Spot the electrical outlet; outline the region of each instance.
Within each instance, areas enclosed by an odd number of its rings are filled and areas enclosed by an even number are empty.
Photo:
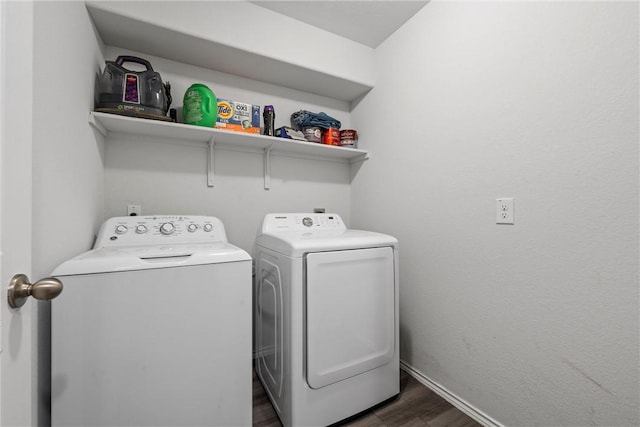
[[[141,205],[137,205],[131,204],[129,205],[127,205],[127,215],[130,216],[137,216],[142,214],[141,207]]]
[[[496,224],[514,224],[514,198],[497,198],[496,201]]]

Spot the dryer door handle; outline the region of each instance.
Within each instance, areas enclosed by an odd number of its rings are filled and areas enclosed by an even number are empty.
[[[18,308],[25,304],[27,298],[31,296],[39,300],[50,300],[58,296],[63,291],[63,284],[59,279],[51,277],[45,278],[38,281],[33,284],[29,283],[29,278],[23,274],[15,274],[11,280],[8,290],[8,303],[11,308]]]

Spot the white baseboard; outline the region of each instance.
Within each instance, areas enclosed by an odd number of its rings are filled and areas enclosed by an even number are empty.
[[[441,385],[427,377],[409,365],[402,361],[400,361],[401,368],[418,381],[439,395],[461,411],[463,412],[476,421],[486,427],[504,427],[504,426],[492,418],[449,391]]]

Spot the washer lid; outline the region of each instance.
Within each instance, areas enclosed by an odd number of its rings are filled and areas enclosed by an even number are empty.
[[[247,252],[235,246],[225,242],[213,242],[211,243],[194,243],[167,245],[152,245],[105,247],[95,249],[77,256],[63,263],[53,271],[52,276],[63,276],[127,271],[212,264],[245,261],[250,261],[251,258]]]
[[[398,243],[397,239],[391,236],[375,232],[368,231],[347,229],[332,231],[324,230],[301,232],[294,232],[290,231],[270,233],[264,233],[258,236],[256,241],[256,245],[271,249],[286,255],[293,257],[302,257],[305,253],[312,252],[321,252],[328,251],[391,246],[397,249]]]

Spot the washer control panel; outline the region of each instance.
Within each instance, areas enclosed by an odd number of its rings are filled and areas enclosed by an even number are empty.
[[[224,226],[218,218],[206,216],[168,215],[158,215],[154,216],[128,216],[111,218],[102,225],[93,248],[112,246],[145,245],[150,244],[217,242],[228,242]]]
[[[324,213],[320,214],[314,213],[294,213],[290,214],[268,214],[263,221],[262,233],[284,232],[288,231],[295,232],[305,232],[325,230],[346,230],[346,227],[340,216],[336,214],[330,214]]]

